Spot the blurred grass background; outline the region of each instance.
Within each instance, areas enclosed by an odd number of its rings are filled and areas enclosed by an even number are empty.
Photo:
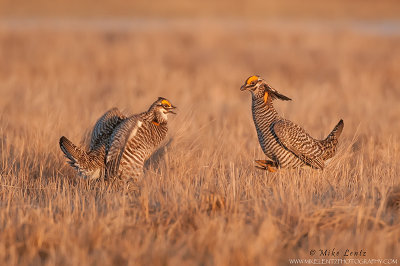
[[[0,15],[4,17],[45,17],[49,18],[72,17],[166,17],[222,17],[249,18],[265,19],[272,18],[308,18],[331,19],[399,19],[400,5],[397,0],[384,0],[380,1],[370,0],[355,0],[351,1],[339,0],[320,1],[316,0],[302,0],[269,1],[255,0],[245,1],[241,0],[199,1],[172,0],[166,1],[159,0],[145,1],[130,1],[118,0],[114,1],[104,0],[95,1],[91,0],[58,0],[54,1],[46,0],[24,1],[0,0]]]

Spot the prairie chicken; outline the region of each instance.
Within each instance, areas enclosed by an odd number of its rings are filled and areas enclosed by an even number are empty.
[[[172,110],[176,108],[165,98],[159,97],[150,107],[148,111],[128,117],[124,115],[116,108],[114,108],[105,113],[96,123],[92,131],[89,150],[87,151],[75,145],[64,136],[60,138],[60,147],[69,161],[68,163],[77,170],[80,175],[85,178],[94,179],[104,177],[104,179],[119,178],[124,179],[137,178],[142,175],[144,162],[161,142],[166,136],[168,129],[168,114],[176,114]]]
[[[259,164],[258,168],[264,169],[272,172],[279,168],[294,168],[306,165],[316,169],[324,169],[324,161],[334,156],[339,137],[343,129],[344,125],[343,120],[340,120],[329,135],[323,140],[318,140],[313,138],[300,127],[292,122],[279,116],[273,105],[273,100],[278,99],[288,101],[292,99],[279,93],[258,76],[250,76],[241,87],[241,91],[249,90],[252,95],[252,114],[258,137],[259,142],[264,153],[271,160],[255,160]]]

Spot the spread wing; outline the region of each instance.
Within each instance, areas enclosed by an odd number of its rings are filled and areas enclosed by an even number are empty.
[[[107,152],[105,160],[106,166],[106,178],[115,177],[119,172],[120,163],[126,147],[130,139],[134,138],[138,130],[142,126],[142,122],[138,116],[133,116],[128,118],[123,121],[117,126],[112,134],[107,148]]]
[[[318,141],[314,139],[308,134],[300,127],[290,121],[286,120],[276,121],[273,126],[273,130],[278,140],[286,149],[290,151],[307,164],[313,167],[313,168],[322,169],[324,168],[324,162],[321,157],[322,155],[322,150],[318,143]]]
[[[107,140],[111,135],[116,126],[120,123],[125,119],[126,119],[126,116],[120,112],[117,108],[112,108],[99,118],[94,127],[91,136],[90,146],[90,150],[94,149],[100,144]]]

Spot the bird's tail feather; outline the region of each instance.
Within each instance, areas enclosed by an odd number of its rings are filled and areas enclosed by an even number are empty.
[[[338,140],[342,132],[344,127],[344,123],[342,119],[341,119],[328,136],[323,140],[321,142],[325,149],[324,160],[331,158],[335,153],[336,151],[336,147],[338,143]]]
[[[332,142],[333,140],[337,140],[340,136],[342,132],[344,127],[344,123],[342,119],[341,119],[331,132],[327,137],[325,140],[327,142]]]
[[[83,170],[85,163],[86,161],[86,163],[90,161],[89,155],[83,150],[75,145],[69,140],[65,137],[63,135],[60,139],[59,143],[61,149],[65,155],[70,161],[68,161],[69,164],[74,167],[79,171]]]

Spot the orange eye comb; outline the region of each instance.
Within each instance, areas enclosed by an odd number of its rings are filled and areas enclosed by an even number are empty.
[[[249,77],[246,82],[246,83],[248,86],[251,82],[256,81],[257,81],[259,77],[254,75],[254,76]]]
[[[162,100],[161,104],[166,105],[169,107],[171,107],[171,103],[170,102],[166,100]]]

